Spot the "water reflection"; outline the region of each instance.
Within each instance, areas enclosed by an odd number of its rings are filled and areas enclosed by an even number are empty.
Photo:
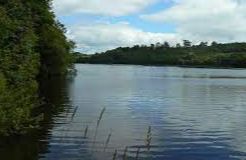
[[[49,139],[51,135],[49,131],[52,130],[54,123],[54,117],[58,115],[63,112],[66,107],[63,105],[69,104],[69,100],[68,93],[70,80],[61,77],[59,78],[55,78],[43,81],[40,87],[42,88],[40,93],[44,99],[43,100],[45,103],[44,107],[41,108],[39,112],[44,112],[44,120],[42,123],[42,128],[39,130],[32,133],[24,137],[16,137],[8,139],[0,139],[0,159],[9,160],[32,160],[39,159],[39,153],[47,153],[49,150]]]
[[[91,116],[85,115],[79,121],[87,121],[84,123],[92,123],[93,118],[102,106],[107,106],[109,110],[107,116],[104,120],[104,127],[102,131],[102,141],[105,139],[107,132],[111,128],[115,128],[115,138],[112,143],[114,148],[121,148],[122,151],[126,145],[131,146],[132,151],[136,151],[137,147],[143,145],[143,141],[146,129],[149,125],[153,126],[154,133],[153,144],[151,154],[151,159],[190,159],[236,159],[245,158],[245,128],[244,123],[245,107],[245,85],[244,78],[246,74],[245,70],[230,70],[173,68],[131,66],[90,66],[83,65],[79,67],[79,74],[75,83],[76,88],[80,88],[77,93],[75,90],[72,103],[83,105],[83,111]],[[235,131],[242,134],[234,135]],[[145,153],[141,153],[143,157],[146,157]],[[86,90],[84,94],[79,91]],[[134,157],[134,152],[130,156]]]
[[[66,84],[59,89],[54,88],[56,85],[49,86],[51,92],[46,93],[56,101],[49,103],[59,107],[51,113],[53,114],[47,116],[48,122],[46,129],[39,140],[35,145],[39,146],[43,144],[44,148],[29,152],[37,159],[46,160],[60,159],[58,160],[75,160],[79,159],[90,160],[101,160],[112,159],[116,148],[118,157],[123,158],[125,148],[127,145],[127,159],[135,159],[137,152],[140,148],[138,159],[171,160],[246,160],[246,120],[245,116],[246,112],[246,83],[245,79],[246,75],[246,70],[212,69],[196,69],[172,67],[154,67],[132,66],[110,65],[77,65],[78,74],[73,81],[66,81]],[[146,145],[146,139],[149,126],[151,126],[151,142],[149,152]],[[105,107],[106,109],[101,118],[100,124],[97,129],[97,124],[101,110]],[[21,151],[27,154],[28,147],[22,146]]]

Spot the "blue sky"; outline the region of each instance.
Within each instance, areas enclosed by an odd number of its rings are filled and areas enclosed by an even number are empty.
[[[173,45],[182,42],[183,39],[188,39],[195,43],[202,41],[216,41],[223,42],[246,41],[246,30],[244,26],[246,22],[246,2],[242,0],[157,0],[71,0],[54,0],[53,7],[58,19],[68,28],[68,37],[77,43],[77,50],[89,54],[97,52],[101,52],[121,46],[132,46],[138,44],[148,44],[167,41]]]

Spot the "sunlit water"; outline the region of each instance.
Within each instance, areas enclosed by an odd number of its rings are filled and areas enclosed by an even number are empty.
[[[136,159],[137,150],[140,149],[138,159],[163,160],[246,160],[246,70],[218,69],[198,69],[171,67],[129,66],[125,65],[84,65],[76,65],[77,75],[73,80],[66,81],[66,87],[61,86],[59,93],[59,97],[56,95],[56,103],[52,105],[58,105],[63,108],[53,115],[44,134],[46,136],[40,136],[36,145],[35,153],[24,153],[26,152],[35,152],[24,148],[28,141],[22,143],[15,153],[21,152],[19,159],[62,160],[109,160],[113,159],[113,154],[117,149],[117,159],[123,159],[125,147],[128,147],[126,154],[127,159]],[[148,134],[151,139],[150,147],[148,149],[146,140],[149,126],[151,126],[151,133]],[[97,125],[100,113],[104,107],[106,108],[99,123],[98,128]],[[50,88],[50,92],[55,88]],[[86,133],[86,127],[89,131]],[[0,151],[0,155],[4,153]]]

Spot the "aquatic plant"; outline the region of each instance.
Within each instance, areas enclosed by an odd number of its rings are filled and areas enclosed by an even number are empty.
[[[127,155],[128,147],[126,145],[123,156],[123,160],[127,160]]]
[[[104,113],[106,110],[105,106],[101,111],[100,114],[100,115],[97,121],[97,127],[99,127],[101,121]]]
[[[112,134],[112,129],[111,129],[106,141],[104,148],[104,153],[107,148],[111,138]]]
[[[75,116],[78,109],[78,106],[76,106],[72,114],[71,119],[71,123],[73,121],[74,117]]]
[[[67,137],[68,132],[70,131],[70,126],[71,128],[70,124],[72,123],[75,116],[77,112],[78,108],[78,106],[76,106],[73,111],[71,117],[70,122],[68,119],[67,126],[68,124],[67,128],[64,127],[62,131],[63,133],[64,131],[64,136],[60,139],[62,140],[66,137]],[[66,115],[66,117],[68,113],[67,111]]]
[[[93,140],[93,145],[92,147],[93,149],[96,141],[99,125],[100,127],[100,123],[106,110],[105,106],[101,111],[98,119],[97,122],[95,133]]]
[[[89,126],[87,125],[84,132],[84,138],[87,138],[87,134],[88,132]]]
[[[113,155],[113,160],[116,160],[117,156],[117,149],[116,149]]]
[[[149,125],[148,129],[145,141],[148,152],[150,149],[152,137],[151,125],[150,127]]]
[[[140,147],[138,147],[136,154],[135,160],[138,160],[140,151]]]
[[[105,106],[101,111],[98,117],[96,124],[96,128],[93,140],[91,151],[93,152],[96,151],[92,149],[94,149],[97,137],[98,131],[99,128],[104,115],[106,110]],[[150,151],[152,138],[152,130],[151,126],[149,126],[146,133],[146,137],[144,138],[146,149],[147,147],[147,151]],[[104,144],[103,148],[103,152],[105,152],[108,148],[108,146],[111,140],[112,134],[112,129],[110,129],[110,131]],[[122,157],[123,160],[127,160],[128,156],[127,157],[128,150],[128,146],[126,146],[123,152]],[[138,146],[136,152],[135,160],[138,160],[140,155],[141,146]],[[86,125],[86,127],[84,131],[84,138],[87,138],[88,131],[89,129],[89,125]],[[117,155],[118,153],[117,148],[114,152],[113,156],[113,160],[115,160],[117,159]],[[72,117],[74,117],[76,113],[78,108],[76,107],[73,112]]]

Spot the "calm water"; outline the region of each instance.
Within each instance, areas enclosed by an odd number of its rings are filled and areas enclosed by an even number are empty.
[[[65,80],[54,80],[48,85],[47,100],[49,102],[51,113],[46,115],[46,121],[44,129],[37,136],[20,139],[0,149],[0,157],[9,160],[31,160],[35,159],[44,160],[112,160],[115,149],[117,149],[118,160],[123,158],[125,147],[128,146],[127,159],[136,159],[136,152],[140,148],[139,159],[160,160],[246,160],[246,70],[214,69],[198,69],[171,67],[156,67],[109,65],[76,65],[78,72],[76,77]],[[101,110],[106,109],[97,128],[97,123]],[[148,134],[151,139],[150,148],[146,147],[146,138]],[[151,126],[151,133],[147,134],[149,126]],[[88,132],[84,133],[87,127]]]

